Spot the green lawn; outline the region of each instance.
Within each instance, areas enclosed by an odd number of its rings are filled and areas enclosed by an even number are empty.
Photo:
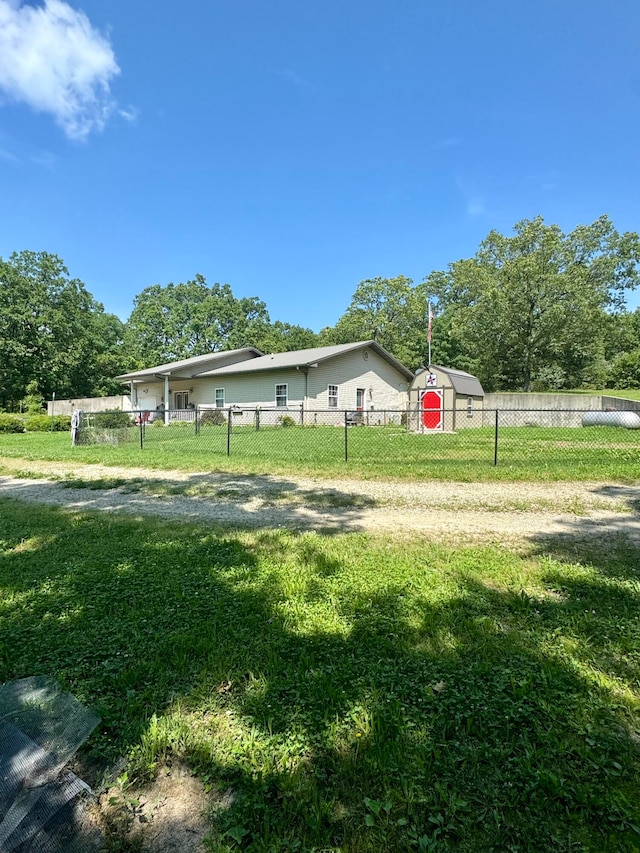
[[[109,764],[124,754],[130,758],[129,778],[148,774],[169,756],[181,756],[211,787],[234,791],[233,803],[214,820],[211,849],[218,851],[500,851],[637,851],[640,847],[640,552],[619,539],[583,547],[579,536],[530,546],[517,554],[493,546],[452,548],[425,542],[396,542],[355,534],[334,537],[273,531],[238,533],[182,524],[28,507],[0,501],[0,681],[41,673],[50,674],[102,716],[102,724],[86,745],[81,760]]]
[[[574,391],[570,393],[587,394],[595,394],[637,401],[640,401],[640,389],[624,389],[622,390],[608,390],[594,391],[590,390],[582,391],[578,390]]]
[[[258,432],[249,427],[234,427],[230,440],[230,455],[227,455],[227,427],[203,427],[197,436],[192,425],[147,428],[142,449],[137,428],[120,431],[121,443],[71,447],[67,433],[0,434],[0,456],[160,468],[175,468],[193,471],[240,471],[247,473],[301,474],[369,478],[424,479],[432,478],[463,481],[502,480],[583,480],[635,482],[640,478],[640,431],[608,427],[570,428],[532,426],[522,427],[501,426],[498,431],[497,466],[494,428],[460,430],[455,434],[414,435],[398,427],[352,427],[347,430],[348,458],[345,462],[345,429],[328,427],[263,428]]]

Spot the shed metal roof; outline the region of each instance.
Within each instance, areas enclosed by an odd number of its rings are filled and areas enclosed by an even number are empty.
[[[478,378],[464,371],[438,365],[431,365],[431,369],[442,372],[447,375],[455,392],[464,396],[475,396],[484,397],[484,391]]]
[[[199,376],[216,376],[257,372],[288,368],[311,368],[322,362],[346,353],[359,350],[370,349],[379,355],[405,377],[409,382],[415,375],[404,365],[374,340],[368,340],[352,343],[312,348],[294,351],[264,355],[260,357],[203,372]]]
[[[204,371],[210,370],[216,362],[226,362],[230,357],[236,361],[251,360],[263,355],[262,351],[254,347],[246,347],[240,349],[220,351],[176,361],[120,375],[115,378],[124,381],[147,380],[166,375],[174,376],[178,374],[186,378],[192,378],[202,375]]]

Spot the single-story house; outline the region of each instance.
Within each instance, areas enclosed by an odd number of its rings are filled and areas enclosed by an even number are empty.
[[[429,432],[453,432],[457,429],[465,427],[479,427],[483,425],[483,411],[484,391],[478,378],[463,371],[437,365],[417,370],[409,391],[409,425],[414,431]]]
[[[329,417],[316,418],[316,422],[331,423],[331,410],[337,410],[333,420],[338,423],[344,420],[344,410],[356,413],[354,420],[371,423],[386,422],[385,412],[405,410],[414,374],[373,339],[352,343],[265,355],[251,347],[199,356],[121,375],[117,378],[129,385],[132,403],[136,409],[158,413],[163,411],[166,424],[171,418],[188,419],[195,408],[273,410],[279,415],[288,414],[303,423],[307,412],[328,412]]]

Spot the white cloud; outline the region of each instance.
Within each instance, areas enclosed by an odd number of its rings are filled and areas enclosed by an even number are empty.
[[[45,0],[44,6],[27,5],[20,0],[0,0],[0,91],[13,100],[27,104],[35,110],[50,113],[69,138],[84,139],[93,130],[101,130],[115,106],[109,90],[110,81],[120,70],[108,39],[96,30],[83,12],[74,9],[62,0]]]

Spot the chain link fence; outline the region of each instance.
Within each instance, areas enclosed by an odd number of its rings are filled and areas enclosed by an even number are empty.
[[[464,411],[402,410],[359,411],[331,409],[255,408],[230,407],[142,412],[107,412],[82,415],[77,444],[129,445],[139,447],[141,452],[177,460],[181,456],[202,458],[203,464],[214,464],[215,457],[230,456],[255,462],[262,460],[281,465],[284,472],[291,463],[319,466],[326,463],[348,463],[390,474],[409,468],[422,475],[436,470],[464,479],[468,466],[565,468],[575,475],[609,467],[613,475],[640,476],[640,413],[633,411],[553,410],[477,410],[467,423]],[[452,423],[458,424],[454,430],[446,426]]]

